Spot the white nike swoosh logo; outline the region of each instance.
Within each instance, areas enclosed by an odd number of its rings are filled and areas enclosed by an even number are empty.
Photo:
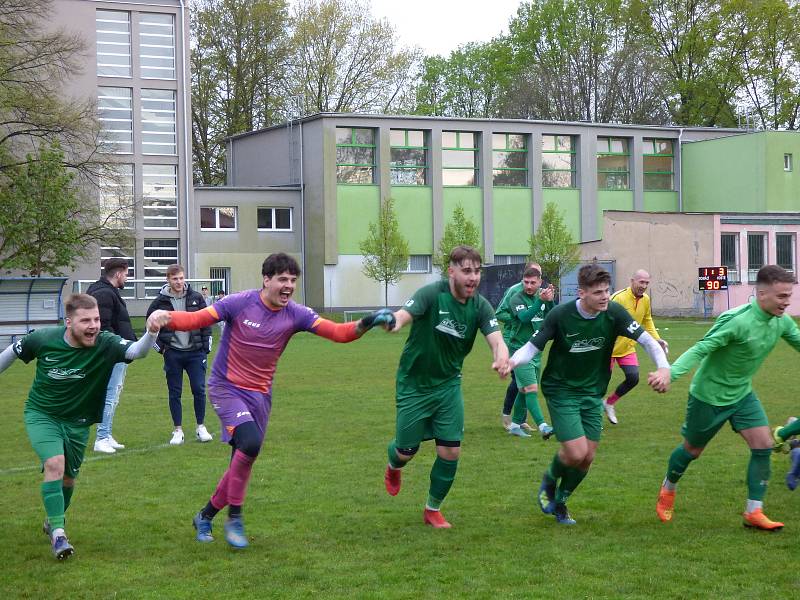
[[[56,361],[59,359],[46,356],[42,358],[44,359],[43,360],[47,362],[58,362]]]
[[[579,335],[579,333],[574,333],[570,334],[566,334],[566,337],[573,337]]]
[[[439,310],[439,314],[451,314],[447,311],[443,311]]]

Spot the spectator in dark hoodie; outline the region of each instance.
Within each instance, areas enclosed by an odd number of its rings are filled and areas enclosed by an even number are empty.
[[[196,439],[201,442],[207,442],[213,439],[204,424],[206,401],[205,379],[207,367],[207,356],[211,349],[211,327],[205,327],[190,331],[173,331],[165,329],[160,332],[154,346],[163,356],[168,389],[169,405],[174,427],[170,441],[170,445],[179,445],[184,443],[184,433],[182,425],[182,405],[183,371],[187,373],[194,399],[194,409],[196,420]],[[207,307],[206,302],[202,294],[194,290],[185,281],[184,268],[177,264],[168,266],[166,273],[167,282],[148,309],[147,316],[156,310],[195,312]]]
[[[125,302],[119,290],[125,287],[128,277],[128,262],[122,258],[109,258],[104,265],[104,274],[100,279],[89,286],[87,293],[95,298],[98,304],[101,322],[101,330],[109,331],[127,340],[136,341],[137,339],[132,326]],[[113,420],[123,386],[128,362],[119,362],[114,365],[107,389],[102,423],[98,424],[94,451],[111,454],[125,447],[113,438],[112,433]]]

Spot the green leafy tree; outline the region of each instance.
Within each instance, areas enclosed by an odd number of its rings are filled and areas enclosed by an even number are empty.
[[[64,154],[56,142],[49,146],[43,145],[37,153],[29,153],[24,164],[14,166],[4,172],[5,184],[0,190],[0,269],[18,269],[27,271],[32,277],[44,274],[61,275],[64,268],[73,269],[80,260],[88,258],[97,244],[126,245],[128,235],[109,226],[114,215],[104,211],[96,199],[87,197],[79,184],[77,173],[64,166]]]
[[[570,272],[578,265],[580,256],[578,247],[571,233],[565,224],[562,216],[557,209],[555,204],[551,202],[546,205],[539,224],[534,234],[529,240],[530,255],[528,260],[538,262],[541,266],[544,274],[558,291],[562,276]]]
[[[362,270],[366,276],[382,284],[384,288],[384,305],[388,307],[388,287],[400,280],[408,262],[409,253],[408,242],[400,233],[393,198],[387,197],[382,203],[377,223],[370,223],[368,236],[360,242],[359,249],[364,258]]]
[[[466,245],[476,248],[483,255],[481,233],[478,225],[466,216],[463,206],[458,203],[453,212],[451,218],[445,226],[443,234],[433,258],[433,263],[440,272],[442,277],[446,276],[448,265],[448,258],[453,248],[460,245]]]

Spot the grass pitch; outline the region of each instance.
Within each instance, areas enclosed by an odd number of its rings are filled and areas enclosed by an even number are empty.
[[[218,442],[219,422],[209,406],[206,422],[216,441],[200,445],[188,434],[185,446],[168,447],[171,429],[161,357],[154,353],[130,366],[113,432],[128,448],[111,457],[88,452],[67,518],[67,530],[77,554],[62,565],[54,560],[40,526],[44,515],[38,487],[42,478],[21,421],[22,408],[34,369],[19,362],[1,375],[3,420],[0,425],[0,513],[6,516],[2,529],[0,590],[3,598],[456,598],[758,598],[797,593],[800,588],[794,537],[800,529],[800,492],[790,493],[782,482],[789,460],[783,455],[773,459],[772,485],[766,499],[766,514],[787,524],[780,533],[755,532],[741,527],[749,453],[743,440],[726,426],[679,484],[674,522],[660,523],[653,508],[669,454],[678,442],[690,378],[675,383],[667,395],[657,395],[642,384],[618,403],[619,426],[607,425],[593,468],[569,503],[578,526],[565,528],[540,512],[533,495],[558,443],[511,437],[501,429],[499,416],[505,385],[489,370],[490,352],[480,336],[465,364],[463,385],[466,407],[466,429],[458,475],[443,510],[454,529],[438,532],[421,524],[434,448],[427,442],[404,472],[403,488],[396,498],[386,495],[381,479],[394,424],[394,375],[405,335],[393,336],[375,330],[354,344],[338,345],[309,334],[295,335],[280,363],[274,387],[274,408],[265,446],[253,474],[244,511],[251,548],[235,552],[222,540],[221,519],[216,519],[217,541],[206,546],[195,542],[190,518],[207,500],[226,465],[230,450]],[[755,387],[774,425],[799,412],[794,385],[799,356],[781,342],[756,377]],[[709,323],[657,320],[675,358],[707,330]],[[187,381],[184,392],[184,424],[191,435],[193,417]],[[643,374],[652,367],[642,351]],[[611,386],[622,380],[617,370]]]

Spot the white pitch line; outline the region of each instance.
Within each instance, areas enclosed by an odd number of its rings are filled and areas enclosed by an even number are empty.
[[[171,446],[167,443],[147,447],[128,450],[120,450],[113,454],[103,454],[93,455],[84,459],[83,463],[92,462],[111,459],[117,456],[124,456],[136,454],[142,454]],[[31,465],[22,467],[13,467],[5,469],[0,469],[0,476],[29,471],[41,471],[41,465]]]

